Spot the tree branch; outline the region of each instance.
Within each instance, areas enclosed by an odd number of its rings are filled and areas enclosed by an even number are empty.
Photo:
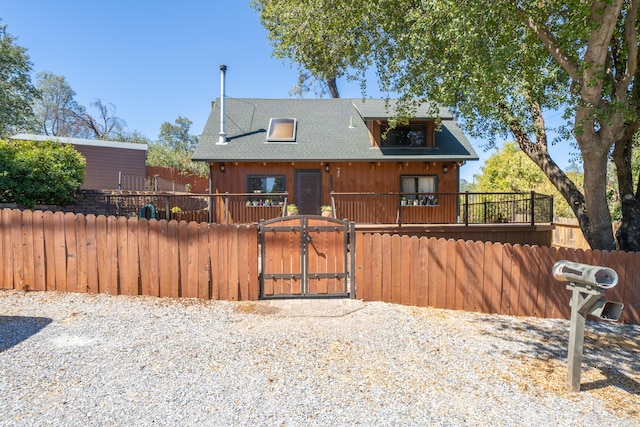
[[[573,81],[579,82],[581,79],[578,62],[563,50],[552,33],[544,26],[536,23],[531,16],[527,16],[518,6],[514,6],[517,8],[525,15],[525,25],[531,29],[536,34],[547,50],[569,75]]]

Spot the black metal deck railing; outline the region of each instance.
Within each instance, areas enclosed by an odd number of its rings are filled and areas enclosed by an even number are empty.
[[[334,217],[362,224],[485,224],[496,223],[531,224],[551,223],[553,218],[553,200],[551,196],[534,193],[378,193],[342,193],[332,192],[331,197]],[[155,218],[227,224],[249,224],[286,215],[288,199],[288,193],[267,194],[245,193],[199,194],[138,193],[107,196],[107,211],[109,215],[124,216],[144,216],[152,211]],[[142,210],[150,205],[153,209]]]
[[[336,218],[345,218],[360,224],[482,224],[497,223],[530,224],[551,223],[553,219],[553,197],[532,192],[528,193],[393,193],[335,193],[331,195]]]
[[[134,217],[142,217],[182,221],[206,222],[224,224],[249,224],[285,215],[288,198],[288,193],[271,193],[267,194],[245,193],[200,194],[190,193],[175,194],[171,193],[138,193],[134,194],[116,194],[107,196],[107,215]]]

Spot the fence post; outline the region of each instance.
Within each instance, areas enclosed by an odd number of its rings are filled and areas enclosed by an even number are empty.
[[[226,192],[225,199],[225,221],[226,225],[229,225],[229,199],[228,192]]]
[[[465,226],[468,226],[469,224],[469,202],[468,204],[469,192],[467,191],[465,191],[464,204],[464,222]]]
[[[333,215],[334,218],[338,218],[337,215],[335,203],[335,199],[333,191],[330,194],[331,200],[331,204]]]
[[[170,221],[171,219],[171,213],[170,209],[169,196],[165,196],[165,200],[166,216],[167,221]]]
[[[483,224],[486,224],[487,222],[487,201],[483,196]]]
[[[212,195],[214,186],[213,179],[213,166],[210,162],[209,167],[208,187],[209,199],[209,224],[213,223],[214,215],[213,207],[214,199]]]
[[[122,215],[121,214],[121,210],[122,198],[120,197],[122,194],[122,173],[120,170],[118,173],[118,197],[116,203],[116,211],[118,216]]]
[[[208,220],[209,224],[212,224],[213,222],[213,205],[214,207],[213,197],[210,192],[208,199]]]
[[[355,275],[356,255],[355,253],[356,243],[355,222],[351,221],[348,225],[349,240],[350,246],[350,260],[349,258],[350,267],[348,271],[350,287],[350,299],[356,299],[356,290]]]
[[[530,225],[533,226],[535,225],[535,211],[534,207],[535,203],[535,191],[531,191],[530,194],[530,213],[531,217],[530,221]]]

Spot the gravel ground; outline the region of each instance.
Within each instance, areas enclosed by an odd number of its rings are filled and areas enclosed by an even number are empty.
[[[509,317],[375,303],[342,317],[286,317],[265,302],[241,303],[41,292],[0,291],[0,426],[150,426],[264,425],[268,426],[403,425],[580,426],[603,425],[634,426],[640,425],[640,326],[588,322],[580,393],[566,392],[567,321]]]

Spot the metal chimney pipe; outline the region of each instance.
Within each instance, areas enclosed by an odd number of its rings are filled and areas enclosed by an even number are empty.
[[[227,144],[226,138],[225,127],[225,73],[227,69],[226,65],[220,65],[221,76],[221,85],[220,108],[221,112],[220,121],[220,128],[219,139],[218,144]]]

